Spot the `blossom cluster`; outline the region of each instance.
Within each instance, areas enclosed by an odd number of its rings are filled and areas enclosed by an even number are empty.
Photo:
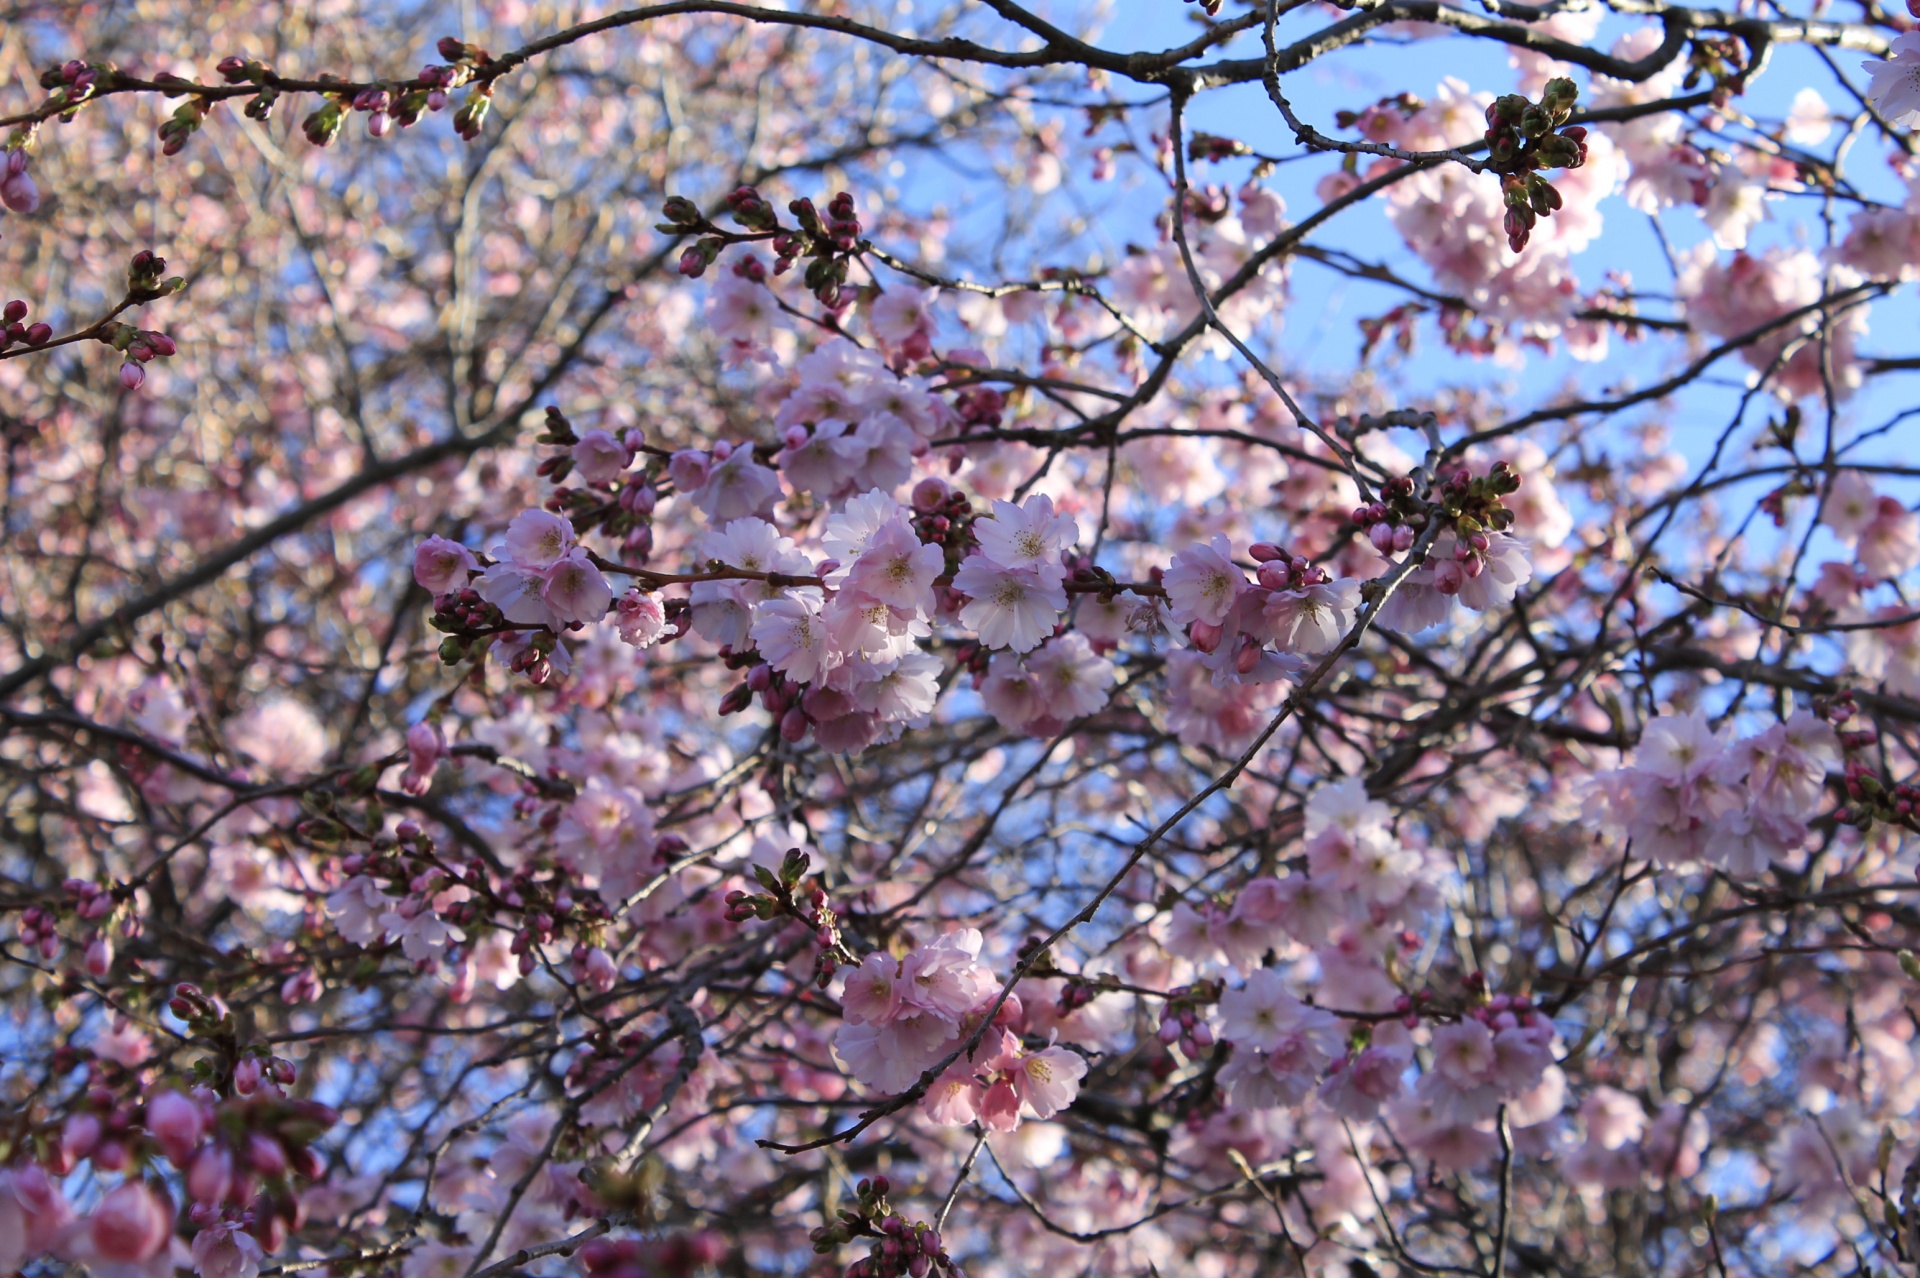
[[[1800,711],[1750,737],[1737,739],[1730,731],[1716,730],[1703,710],[1659,716],[1646,725],[1632,764],[1596,778],[1593,800],[1597,816],[1633,840],[1634,852],[1671,867],[1711,866],[1743,879],[1763,874],[1773,861],[1789,861],[1808,839],[1810,821],[1825,792],[1827,771],[1840,760],[1840,744],[1832,727],[1810,711]]]
[[[194,1227],[190,1264],[205,1278],[255,1278],[265,1256],[283,1248],[290,1230],[305,1222],[300,1185],[322,1175],[323,1162],[312,1146],[338,1119],[332,1110],[315,1102],[288,1097],[284,1089],[296,1076],[290,1061],[251,1053],[237,1060],[216,1089],[203,1081],[186,1092],[162,1087],[141,1098],[124,1096],[100,1077],[59,1133],[49,1164],[0,1170],[0,1264],[14,1270],[48,1254],[119,1278],[166,1278],[187,1257],[173,1237],[177,1207],[150,1160],[162,1157],[171,1165]],[[120,1179],[84,1217],[69,1202],[61,1179],[83,1162]],[[172,1002],[188,1022],[218,1022],[225,1010],[191,986],[182,986]]]
[[[1023,1116],[1046,1120],[1072,1103],[1088,1067],[1082,1057],[1059,1045],[1030,1050],[1020,1040],[1026,1014],[1017,994],[998,1001],[999,986],[979,956],[983,938],[977,929],[950,932],[898,959],[882,951],[871,954],[846,975],[841,1001],[845,1023],[833,1038],[833,1053],[859,1082],[891,1094],[905,1091],[949,1055],[960,1055],[925,1093],[920,1106],[932,1121],[947,1126],[966,1126],[978,1121],[995,1131],[1014,1131]]]

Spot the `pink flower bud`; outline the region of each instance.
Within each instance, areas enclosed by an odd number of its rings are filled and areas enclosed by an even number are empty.
[[[185,1166],[205,1133],[205,1117],[199,1105],[180,1093],[169,1091],[157,1095],[148,1102],[145,1115],[145,1126],[162,1147],[170,1161],[178,1167]]]
[[[612,989],[617,979],[617,969],[612,958],[605,950],[595,947],[588,952],[584,965],[586,982],[598,993],[605,993]]]
[[[911,502],[915,510],[925,513],[931,513],[941,507],[951,495],[951,490],[948,484],[937,477],[929,476],[916,483],[911,494]]]
[[[317,1179],[322,1176],[325,1170],[324,1160],[310,1146],[289,1151],[289,1159],[293,1172],[308,1179]]]
[[[119,375],[119,379],[123,387],[129,391],[137,391],[144,383],[146,376],[139,364],[132,362],[127,362],[122,365]]]
[[[423,795],[430,789],[439,761],[446,753],[446,743],[438,727],[430,721],[423,720],[409,728],[406,738],[408,750],[408,764],[401,786],[408,794]]]
[[[186,1187],[189,1194],[196,1202],[217,1203],[226,1196],[233,1183],[233,1160],[230,1151],[223,1146],[208,1145],[201,1148],[192,1159],[187,1172]]]
[[[93,1153],[99,1142],[102,1134],[102,1123],[97,1115],[90,1113],[80,1113],[70,1117],[64,1126],[61,1137],[60,1148],[65,1160],[69,1166]]]
[[[95,1253],[104,1260],[135,1263],[143,1262],[157,1255],[167,1244],[171,1234],[171,1212],[158,1196],[141,1181],[127,1181],[104,1197],[87,1230]]]
[[[705,485],[712,464],[707,453],[697,450],[682,450],[673,454],[669,460],[668,472],[675,486],[683,493],[695,492]]]
[[[114,951],[111,941],[102,935],[90,942],[85,952],[84,965],[88,974],[97,980],[106,978],[112,967]]]
[[[1383,554],[1389,553],[1392,548],[1394,540],[1394,527],[1384,522],[1374,523],[1369,532],[1369,537],[1376,550]]]
[[[36,212],[40,204],[40,194],[33,179],[23,169],[0,180],[0,202],[16,214],[28,215]],[[14,155],[24,160],[24,153],[16,151]]]
[[[235,1067],[233,1081],[234,1090],[241,1096],[251,1095],[259,1087],[263,1073],[262,1065],[257,1057],[244,1057]]]
[[[1190,634],[1194,647],[1201,652],[1210,654],[1215,651],[1221,641],[1224,632],[1222,626],[1210,623],[1195,621],[1190,627]]]
[[[264,1177],[283,1176],[289,1166],[284,1148],[276,1139],[257,1133],[249,1135],[246,1153],[249,1168]]]

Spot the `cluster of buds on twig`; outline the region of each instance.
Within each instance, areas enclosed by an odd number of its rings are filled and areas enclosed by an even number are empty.
[[[1162,1018],[1156,1034],[1157,1041],[1166,1046],[1177,1046],[1189,1060],[1196,1060],[1214,1045],[1214,1038],[1211,1028],[1205,1019],[1206,1009],[1218,1001],[1222,989],[1218,982],[1203,981],[1170,990],[1162,1009]]]
[[[1836,811],[1835,820],[1864,831],[1879,823],[1895,825],[1920,833],[1920,786],[1909,782],[1890,782],[1879,777],[1869,765],[1856,758],[1846,760],[1843,784],[1850,803]]]
[[[427,624],[449,636],[440,644],[439,655],[446,664],[456,664],[466,659],[474,649],[474,641],[483,640],[506,629],[507,623],[499,608],[483,599],[476,589],[469,587],[437,596],[434,601],[434,611]]]
[[[788,849],[777,872],[759,864],[753,865],[753,876],[766,891],[764,895],[735,890],[726,895],[726,919],[737,924],[754,918],[765,922],[780,918],[792,919],[811,929],[817,948],[814,981],[822,990],[830,984],[838,966],[856,964],[856,957],[846,944],[835,913],[824,889],[817,883],[803,886],[812,860],[802,849]]]
[[[270,120],[280,91],[264,82],[272,73],[271,65],[262,62],[230,55],[218,63],[216,69],[229,85],[250,82],[260,86],[257,92],[247,100],[242,112],[248,117],[262,123]]]
[[[247,1211],[241,1219],[266,1252],[284,1247],[289,1231],[303,1227],[306,1213],[292,1179],[315,1179],[324,1173],[324,1164],[312,1145],[339,1121],[336,1111],[316,1102],[291,1098],[265,1087],[240,1098],[221,1100],[202,1085],[185,1094],[167,1089],[150,1095],[136,1116],[116,1105],[113,1117],[125,1114],[145,1130],[127,1133],[147,1153],[163,1153],[182,1174],[180,1185],[205,1220],[225,1209]],[[94,1147],[91,1156],[97,1167],[110,1137]],[[259,1062],[260,1054],[249,1054],[242,1063]],[[293,1070],[288,1064],[283,1074],[290,1082]]]
[[[52,905],[30,905],[21,910],[16,926],[18,942],[30,952],[37,951],[43,960],[51,961],[59,956],[64,944],[59,929],[60,918],[69,916],[84,928],[110,919],[118,903],[114,890],[89,880],[70,879],[62,886],[68,900]],[[85,951],[84,964],[89,974],[97,979],[104,979],[111,967],[113,951],[111,942],[103,932],[95,935]],[[127,935],[138,935],[138,921],[128,918]]]
[[[205,1041],[215,1052],[195,1061],[190,1070],[197,1082],[217,1093],[242,1098],[255,1098],[263,1104],[276,1099],[285,1100],[283,1089],[295,1083],[298,1069],[292,1061],[273,1054],[265,1044],[241,1045],[237,1021],[225,1001],[187,982],[176,987],[167,1005],[170,1013],[186,1025],[189,1037]],[[322,1123],[315,1131],[303,1128],[295,1144],[308,1144],[336,1120],[323,1106],[302,1120]]]
[[[1502,196],[1507,209],[1503,226],[1511,249],[1520,253],[1539,217],[1550,216],[1563,205],[1558,191],[1538,171],[1548,168],[1579,168],[1587,159],[1586,129],[1578,126],[1565,127],[1577,100],[1577,88],[1571,80],[1563,77],[1548,81],[1538,104],[1519,94],[1504,95],[1488,106],[1486,138],[1489,149],[1489,168],[1502,176]]]
[[[447,64],[432,77],[435,82],[428,90],[430,109],[437,111],[445,106],[445,90],[478,80],[454,115],[453,126],[459,137],[470,141],[479,136],[491,106],[493,87],[492,79],[479,80],[479,70],[492,62],[491,54],[481,47],[462,42],[452,37],[443,37],[435,47]],[[421,79],[428,79],[427,72],[423,71]]]
[[[1514,524],[1515,515],[1503,503],[1503,498],[1517,491],[1523,481],[1505,460],[1494,462],[1485,475],[1475,476],[1463,465],[1445,470],[1431,495],[1439,516],[1463,538],[1487,531],[1504,532]],[[1397,483],[1410,486],[1411,481],[1404,478]]]
[[[966,433],[976,428],[987,430],[997,429],[1002,423],[1007,405],[1007,398],[1004,392],[992,386],[976,386],[959,392],[954,398],[952,408],[959,419],[961,432]],[[956,456],[965,455],[956,450]]]
[[[51,340],[53,333],[51,326],[43,322],[24,323],[30,312],[29,303],[20,299],[13,299],[6,302],[0,312],[0,323],[5,325],[0,331],[0,352],[18,342],[33,347],[40,346]]]
[[[546,509],[567,516],[578,535],[599,528],[611,537],[622,538],[621,558],[628,563],[645,563],[654,549],[652,517],[657,505],[662,474],[662,449],[648,449],[639,430],[630,428],[618,435],[600,428],[579,434],[559,408],[550,405],[536,443],[564,450],[542,459],[535,472],[557,486],[576,476],[583,484],[577,488],[558,487],[545,503]],[[629,472],[634,462],[645,451],[655,455],[638,473]]]
[[[437,49],[448,65],[428,64],[423,66],[411,87],[370,86],[349,94],[344,90],[326,94],[321,105],[304,119],[301,129],[310,143],[324,148],[337,137],[349,112],[366,114],[368,136],[385,137],[395,125],[405,128],[417,123],[424,114],[441,112],[449,103],[448,91],[476,80],[479,67],[491,61],[489,53],[449,37],[441,39]],[[256,60],[230,56],[219,63],[217,68],[229,84],[252,82],[260,86],[244,109],[249,118],[268,119],[280,92],[268,82],[273,68]],[[465,140],[478,136],[491,105],[492,83],[488,80],[475,86],[454,118],[454,130]],[[197,117],[186,125],[187,131],[198,127]],[[170,142],[168,154],[179,149]]]
[[[1409,1029],[1417,1028],[1421,1021],[1425,1007],[1431,1000],[1432,996],[1430,991],[1422,989],[1410,994],[1399,994],[1394,1001],[1393,1010],[1400,1015],[1403,1025]]]
[[[95,66],[79,60],[71,60],[44,71],[39,78],[39,86],[50,91],[49,104],[75,108],[95,93],[103,76],[111,74],[112,68],[110,64]],[[72,119],[72,109],[62,112],[62,119]]]
[[[760,698],[764,709],[776,722],[784,725],[788,714],[797,712],[796,702],[805,694],[805,685],[794,683],[783,673],[763,662],[753,661],[758,654],[750,650],[744,653],[732,654],[729,660],[752,660],[746,679],[723,696],[718,705],[718,713],[723,717],[742,712],[749,708],[756,696]],[[802,712],[800,721],[793,730],[799,735],[788,738],[796,742],[804,738],[807,725]]]
[[[664,233],[701,236],[682,253],[677,269],[690,279],[702,276],[731,244],[768,240],[775,256],[774,275],[788,273],[801,258],[809,259],[802,280],[822,305],[836,311],[852,300],[843,294],[851,258],[862,249],[862,229],[851,193],[839,192],[829,202],[824,218],[812,201],[803,197],[789,202],[788,210],[798,225],[783,226],[775,209],[753,186],[742,185],[726,196],[727,211],[745,232],[728,231],[714,224],[687,198],[672,196],[663,205],[663,221],[656,227]],[[757,278],[751,268],[742,273]]]
[[[1261,586],[1275,591],[1296,591],[1327,583],[1333,579],[1326,570],[1297,555],[1290,555],[1288,551],[1271,543],[1255,542],[1249,548],[1249,557],[1259,564],[1257,578]]]
[[[126,358],[119,375],[122,386],[129,391],[140,389],[145,380],[144,364],[154,359],[171,356],[177,352],[176,343],[167,334],[154,330],[144,330],[120,322],[111,322],[103,326],[98,340],[124,354]]]
[[[887,1200],[891,1187],[887,1177],[879,1176],[858,1182],[854,1207],[838,1209],[836,1220],[809,1233],[816,1254],[826,1255],[857,1238],[873,1239],[867,1256],[847,1267],[844,1278],[926,1278],[930,1273],[965,1278],[946,1251],[939,1231],[925,1222],[905,1220]]]
[[[42,959],[50,962],[60,954],[63,944],[58,928],[56,915],[41,906],[27,906],[21,913],[16,925],[18,942],[30,952],[37,951]]]
[[[166,259],[148,250],[141,250],[130,259],[127,274],[127,299],[134,303],[145,303],[176,293],[186,286],[182,276],[166,276]]]
[[[1815,698],[1812,704],[1813,711],[1830,724],[1840,733],[1843,745],[1850,749],[1871,743],[1874,735],[1870,732],[1863,734],[1849,734],[1843,726],[1852,721],[1859,712],[1857,696],[1852,688],[1844,688],[1830,698]],[[1857,742],[1847,741],[1848,736],[1864,736],[1864,740]]]
[[[927,477],[917,482],[910,494],[911,524],[918,539],[924,544],[941,546],[946,554],[948,571],[954,570],[977,543],[972,533],[972,526],[975,515],[970,499],[937,477]]]
[[[1434,516],[1431,508],[1418,494],[1416,482],[1412,476],[1402,476],[1383,484],[1380,499],[1357,507],[1350,514],[1351,523],[1365,532],[1380,554],[1404,553]],[[1449,515],[1469,517],[1479,526],[1482,517],[1493,526],[1503,528],[1511,523],[1511,514],[1501,509],[1505,522],[1497,522],[1491,506],[1497,505],[1497,496],[1483,496],[1454,489],[1455,501]],[[1469,501],[1478,501],[1473,512],[1468,514],[1466,508]],[[1455,476],[1465,477],[1463,470],[1455,472]],[[1449,484],[1444,483],[1438,487],[1446,490]]]

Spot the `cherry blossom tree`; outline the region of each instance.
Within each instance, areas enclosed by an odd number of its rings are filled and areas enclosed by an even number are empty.
[[[706,1275],[1883,1275],[1920,1265],[1920,406],[1919,2],[1712,7],[1669,0],[1127,0],[1113,4],[508,0],[447,4],[15,1],[0,7],[0,416],[8,554],[0,586],[0,1274],[630,1278]]]

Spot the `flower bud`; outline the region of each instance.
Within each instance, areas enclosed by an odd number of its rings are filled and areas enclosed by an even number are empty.
[[[95,1253],[103,1260],[127,1263],[142,1263],[157,1255],[166,1247],[172,1232],[171,1211],[143,1181],[133,1180],[124,1183],[105,1196],[89,1223],[88,1232]]]
[[[91,1113],[79,1113],[70,1117],[63,1127],[60,1144],[61,1152],[69,1165],[87,1157],[93,1153],[101,1139],[103,1127],[100,1117]]]
[[[279,1141],[259,1133],[249,1135],[246,1152],[248,1167],[263,1177],[283,1176],[289,1167],[285,1150]]]
[[[605,950],[595,947],[587,954],[584,966],[586,982],[598,993],[605,993],[611,990],[616,982],[618,975],[616,966],[612,958]]]
[[[155,1096],[147,1104],[143,1123],[176,1167],[185,1167],[206,1131],[205,1115],[198,1104],[178,1092],[168,1091]]]
[[[189,1194],[197,1203],[216,1203],[225,1198],[233,1182],[233,1162],[231,1153],[223,1146],[209,1144],[203,1147],[193,1156],[187,1172],[186,1187]]]
[[[16,150],[10,153],[5,177],[0,177],[0,204],[15,213],[25,215],[36,212],[40,203],[40,194],[31,176],[25,170],[26,156],[24,151]]]

